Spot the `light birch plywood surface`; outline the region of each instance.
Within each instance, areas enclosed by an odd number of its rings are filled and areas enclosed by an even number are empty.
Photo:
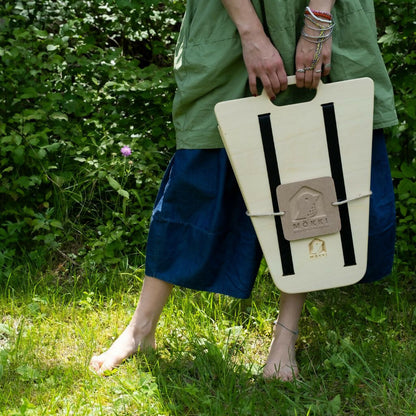
[[[321,104],[334,103],[347,199],[368,194],[370,187],[373,99],[373,82],[369,77],[335,83],[320,84],[312,101],[284,106],[276,106],[264,95],[218,103],[215,108],[215,112],[224,144],[244,198],[248,211],[252,214],[265,214],[273,212],[273,208],[259,124],[258,115],[270,113],[270,117],[280,176],[282,184],[331,176],[324,121]],[[274,217],[268,215],[251,217],[273,280],[278,288],[288,293],[295,293],[325,289],[353,284],[362,278],[366,269],[368,236],[369,196],[348,203],[356,260],[357,265],[345,267],[339,232],[290,242],[295,273],[288,276],[283,276]],[[289,78],[290,83],[294,84],[294,76]]]

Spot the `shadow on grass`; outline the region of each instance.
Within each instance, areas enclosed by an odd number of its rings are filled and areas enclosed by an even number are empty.
[[[213,343],[205,341],[193,347],[191,351],[185,351],[172,357],[163,358],[157,353],[147,357],[146,366],[155,378],[160,393],[161,399],[171,415],[225,416],[234,415],[286,415],[307,414],[311,407],[318,411],[313,414],[335,414],[339,407],[338,398],[334,401],[329,400],[324,393],[320,398],[311,391],[311,387],[300,381],[291,383],[274,380],[266,381],[262,378],[261,369],[254,366],[246,366],[235,362],[233,351],[225,351]],[[144,367],[138,370],[143,371]]]

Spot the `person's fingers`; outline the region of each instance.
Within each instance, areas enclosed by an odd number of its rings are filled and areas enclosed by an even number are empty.
[[[288,85],[287,76],[285,70],[281,70],[267,72],[263,72],[259,78],[262,84],[265,91],[270,99],[274,99],[279,92],[286,90]]]
[[[262,83],[263,87],[266,92],[267,96],[271,99],[275,99],[276,94],[275,89],[277,89],[277,94],[279,91],[279,84],[273,86],[269,76],[265,74],[260,79]],[[278,84],[278,79],[277,82]]]
[[[310,65],[310,57],[313,53],[313,49],[311,45],[307,43],[301,38],[298,43],[297,48],[295,59],[296,71],[296,86],[300,88],[309,87],[311,82]]]
[[[331,68],[330,64],[331,62],[331,56],[332,42],[331,38],[327,39],[322,45],[314,44],[301,37],[298,42],[295,61],[296,65],[296,85],[299,87],[312,88],[316,89],[317,88],[322,77],[329,75]]]
[[[287,76],[285,71],[283,65],[273,65],[269,64],[264,66],[254,67],[248,72],[248,76],[249,88],[252,95],[257,96],[258,94],[258,85],[257,81],[260,80],[264,89],[269,97],[269,98],[273,98],[280,92],[287,88]]]
[[[284,71],[280,71],[278,74],[280,85],[280,91],[284,91],[286,90],[288,86],[288,82],[287,75],[284,69],[282,70]]]
[[[295,59],[295,63],[296,73],[295,71],[296,79],[296,86],[299,88],[303,88],[305,85],[305,71],[306,73],[305,66],[303,60],[303,55],[300,50],[300,46],[298,43]]]
[[[257,84],[257,78],[255,74],[256,73],[249,73],[248,76],[249,83],[249,87],[250,91],[253,96],[257,96],[258,95]]]
[[[267,95],[272,99],[281,91],[287,88],[287,78],[283,62],[279,53],[266,35],[264,34],[258,36],[247,36],[241,37],[244,62],[247,70],[250,92],[254,95],[258,94],[257,85],[258,87],[258,80],[260,80]]]
[[[274,56],[274,58],[268,62],[264,69],[263,75],[260,79],[262,80],[263,84],[267,90],[271,89],[274,97],[276,95],[287,88],[287,77],[282,60],[281,60],[280,56]],[[270,98],[274,98],[273,97],[269,95]]]
[[[321,60],[319,68],[320,69],[322,70],[322,76],[328,76],[331,70],[331,65],[332,45],[332,39],[328,39],[323,46]]]
[[[305,75],[306,69],[305,71],[304,67],[298,67],[296,70],[296,86],[299,88],[303,88],[305,85]]]
[[[321,79],[322,73],[322,64],[319,62],[312,72],[313,73],[312,82],[311,88],[312,88],[316,89],[318,86]]]
[[[307,67],[305,73],[305,87],[308,88],[312,88],[313,83],[314,69],[311,67]]]
[[[283,70],[283,74],[282,72],[275,72],[269,75],[269,77],[271,84],[272,89],[275,94],[276,95],[283,91],[287,89],[287,76],[285,72]]]
[[[326,63],[323,63],[322,68],[322,75],[324,76],[328,76],[331,70],[331,63],[330,61]]]
[[[274,94],[275,95],[279,93],[280,91],[280,82],[276,72],[272,72],[266,76],[268,77],[268,78],[270,82],[271,88]]]

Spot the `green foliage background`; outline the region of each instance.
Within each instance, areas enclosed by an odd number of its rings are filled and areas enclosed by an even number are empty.
[[[405,1],[401,0],[397,1],[375,0],[376,13],[380,37],[379,42],[394,87],[396,104],[400,124],[389,132],[388,148],[391,159],[391,167],[395,186],[397,205],[397,250],[396,263],[400,266],[397,271],[405,273],[409,270],[414,272],[414,260],[416,253],[416,116],[416,47],[416,19],[416,3],[411,0]]]
[[[24,0],[5,2],[0,6],[0,193],[1,202],[0,223],[0,264],[5,272],[22,263],[42,267],[52,258],[84,267],[106,266],[140,260],[151,210],[160,179],[174,145],[170,114],[174,82],[171,72],[172,53],[183,10],[183,3],[169,1],[165,7],[154,1],[87,1],[48,0],[40,1]],[[131,146],[132,154],[127,160],[119,151],[123,145]]]
[[[173,51],[185,1],[125,0],[70,1],[66,0],[21,0],[1,2],[0,9],[0,273],[4,277],[17,268],[29,265],[36,268],[55,267],[63,270],[137,266],[141,264],[151,210],[161,177],[174,148],[174,134],[170,118],[171,104],[175,86],[171,71]],[[375,0],[381,46],[395,89],[400,125],[388,132],[388,143],[397,196],[398,222],[397,264],[406,272],[416,254],[416,190],[415,143],[416,119],[415,80],[416,8],[413,2]],[[126,159],[119,151],[124,144],[132,147],[132,155]]]

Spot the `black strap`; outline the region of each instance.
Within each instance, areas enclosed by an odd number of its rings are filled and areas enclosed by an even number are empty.
[[[281,184],[279,171],[270,118],[270,113],[258,115],[259,122],[268,176],[270,192],[272,200],[273,208],[274,212],[279,212],[279,208],[276,191],[277,186]],[[290,244],[284,237],[282,225],[280,218],[275,216],[275,222],[282,266],[283,276],[292,275],[294,274],[294,269]]]
[[[332,177],[334,181],[337,198],[340,201],[347,199],[346,194],[341,155],[334,107],[334,103],[327,103],[322,105],[329,157]],[[354,245],[352,235],[348,204],[339,205],[339,209],[341,224],[341,229],[340,233],[344,259],[344,266],[351,266],[356,264]]]

